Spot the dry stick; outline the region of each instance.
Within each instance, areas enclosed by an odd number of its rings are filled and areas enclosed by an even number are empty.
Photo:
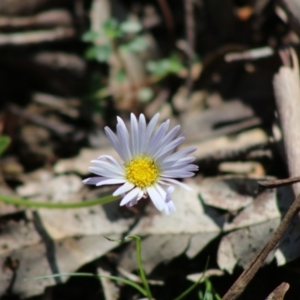
[[[195,26],[194,22],[193,5],[193,1],[191,0],[186,0],[184,1],[185,11],[186,33],[187,42],[188,46],[187,57],[188,61],[187,62],[187,67],[188,69],[186,81],[187,95],[189,96],[193,85],[192,70],[192,66],[194,57],[195,35]]]
[[[272,180],[258,181],[257,183],[261,186],[265,188],[277,188],[283,186],[289,185],[300,182],[300,176],[296,177],[291,177],[293,178],[280,179]]]
[[[243,272],[237,280],[223,297],[222,300],[233,300],[238,298],[245,289],[256,273],[263,264],[268,255],[277,245],[288,226],[291,220],[300,210],[300,196],[298,196],[291,206],[277,229],[264,247],[251,263],[249,267]]]
[[[278,74],[275,75],[274,80],[274,86],[276,102],[284,138],[285,148],[289,170],[291,177],[294,177],[300,174],[300,141],[299,137],[300,119],[300,82],[297,57],[293,49],[291,49],[287,52],[280,52],[282,60],[285,64],[291,56],[292,60],[293,68],[286,66],[281,67]],[[288,226],[291,220],[300,210],[300,183],[296,183],[293,188],[295,195],[299,195],[290,208],[276,231],[265,246],[252,262],[248,268],[244,271],[233,285],[224,296],[221,300],[235,300],[240,296],[248,284],[262,265],[270,252],[275,248]]]
[[[268,300],[283,300],[285,295],[289,288],[290,287],[288,283],[284,282],[282,282],[279,286],[275,288],[273,292],[265,299]]]
[[[284,147],[286,154],[286,158],[290,177],[295,177],[300,175],[300,137],[299,133],[300,123],[300,83],[298,61],[296,54],[293,49],[288,52],[281,51],[280,54],[283,61],[288,61],[291,56],[292,60],[293,68],[285,66],[281,67],[278,74],[275,75],[273,85],[274,83],[274,88],[276,104],[282,130],[283,133]],[[300,194],[300,183],[298,183],[293,186],[295,197]]]

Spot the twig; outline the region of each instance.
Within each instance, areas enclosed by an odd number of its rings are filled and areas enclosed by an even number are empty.
[[[284,66],[280,68],[279,73],[274,76],[274,87],[276,102],[283,134],[288,167],[291,177],[296,176],[300,174],[300,141],[299,137],[300,119],[300,82],[297,57],[293,49],[289,49],[289,52],[280,52]],[[234,300],[238,298],[259,269],[263,264],[268,255],[276,246],[280,240],[292,219],[300,210],[300,183],[293,185],[294,192],[297,198],[289,209],[287,213],[278,228],[265,246],[255,258],[250,265],[240,276],[224,296],[222,300]],[[291,58],[293,67],[287,66],[287,65]]]
[[[70,39],[75,37],[76,33],[73,27],[59,27],[49,30],[42,30],[22,33],[0,34],[0,46],[7,45],[25,45],[41,43],[58,41]]]
[[[194,57],[195,32],[195,28],[193,10],[193,1],[191,0],[186,0],[184,1],[185,11],[186,33],[187,43],[189,48],[187,61],[187,67],[188,73],[187,71],[186,85],[187,91],[187,95],[188,97],[190,93],[193,85],[192,70],[192,65]]]
[[[58,10],[53,10],[41,13],[36,15],[23,17],[8,17],[0,16],[0,28],[16,28],[33,27],[38,28],[43,27],[72,26],[73,22],[71,15],[68,11],[62,10],[56,9]]]
[[[288,227],[292,219],[300,210],[300,196],[298,196],[296,200],[295,200],[285,216],[277,229],[264,247],[251,263],[249,267],[243,272],[237,280],[223,297],[222,300],[235,300],[240,296],[261,266],[262,266],[265,260],[271,251],[275,249],[282,236]]]
[[[270,294],[266,300],[283,300],[285,295],[289,288],[289,284],[285,282],[283,282],[277,287],[276,287],[274,291]]]
[[[75,128],[72,126],[55,121],[50,120],[40,115],[35,114],[35,115],[31,114],[25,110],[18,106],[14,104],[10,104],[8,107],[8,110],[19,117],[22,117],[32,122],[48,129],[54,132],[59,135],[64,135],[69,134],[75,131]]]
[[[284,179],[279,179],[267,181],[258,181],[257,183],[261,186],[265,188],[277,188],[282,186],[289,185],[300,182],[300,176],[296,177],[295,177]]]
[[[261,48],[253,49],[240,52],[233,52],[225,54],[224,58],[226,62],[231,63],[229,62],[244,60],[255,60],[267,57],[274,55],[274,50],[270,47],[263,47]]]
[[[160,7],[166,23],[166,26],[168,30],[169,44],[169,45],[170,50],[173,46],[174,42],[175,24],[170,8],[167,1],[165,0],[157,0]]]

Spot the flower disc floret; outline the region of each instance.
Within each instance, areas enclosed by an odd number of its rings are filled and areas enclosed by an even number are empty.
[[[132,159],[132,160],[125,164],[125,177],[129,182],[142,189],[143,189],[152,185],[157,182],[158,178],[159,178],[160,172],[158,165],[156,164],[154,160],[149,157],[145,156],[140,156]]]

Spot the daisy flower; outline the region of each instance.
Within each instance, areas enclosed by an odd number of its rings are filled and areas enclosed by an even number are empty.
[[[196,148],[191,147],[175,152],[175,148],[184,141],[184,137],[179,133],[180,127],[179,125],[168,131],[170,120],[164,121],[155,131],[155,127],[159,118],[159,114],[156,114],[147,125],[144,114],[140,114],[139,119],[136,118],[134,114],[131,114],[131,122],[129,131],[121,118],[117,116],[116,134],[109,128],[105,126],[105,131],[106,135],[124,163],[119,162],[111,156],[105,155],[98,157],[98,159],[91,161],[92,165],[89,169],[90,172],[100,176],[85,179],[82,183],[99,186],[106,185],[123,184],[113,192],[113,196],[123,195],[120,205],[134,206],[141,199],[149,196],[156,208],[160,211],[164,210],[166,214],[176,210],[175,206],[170,196],[174,189],[174,185],[178,185],[188,190],[192,190],[187,185],[173,178],[185,178],[193,176],[198,169],[196,165],[191,164],[195,158],[188,155],[195,151]]]

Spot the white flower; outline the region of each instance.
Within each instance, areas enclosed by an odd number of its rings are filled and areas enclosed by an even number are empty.
[[[134,206],[141,198],[149,196],[156,208],[160,211],[164,210],[168,214],[172,211],[176,211],[175,205],[171,199],[170,195],[174,190],[173,184],[192,190],[187,185],[173,178],[184,178],[193,176],[198,169],[196,165],[191,164],[195,158],[188,155],[196,150],[191,147],[175,152],[174,149],[183,142],[184,138],[179,132],[180,126],[175,126],[172,130],[168,131],[170,120],[163,122],[156,130],[154,130],[160,114],[156,114],[151,120],[147,126],[144,114],[140,114],[138,121],[134,114],[131,114],[131,122],[130,131],[129,133],[122,119],[117,116],[116,136],[109,127],[105,127],[105,132],[107,136],[123,161],[123,163],[119,162],[112,157],[107,155],[101,156],[96,160],[90,162],[94,165],[88,169],[89,171],[101,177],[86,178],[83,183],[99,186],[104,185],[122,184],[113,194],[114,196],[123,195],[120,205]]]

